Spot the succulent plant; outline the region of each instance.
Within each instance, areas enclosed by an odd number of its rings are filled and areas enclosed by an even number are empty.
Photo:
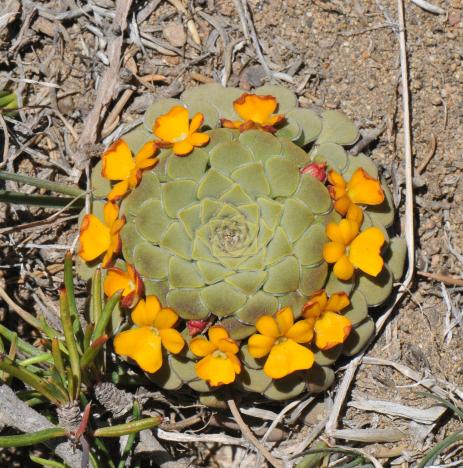
[[[353,355],[366,345],[374,331],[374,323],[368,314],[368,307],[380,305],[391,295],[393,281],[401,277],[405,260],[405,245],[401,238],[388,239],[387,228],[392,225],[395,214],[391,194],[383,181],[384,200],[380,205],[365,207],[361,231],[373,226],[380,229],[386,241],[383,251],[384,267],[376,278],[357,269],[348,281],[339,280],[323,257],[323,249],[328,240],[326,229],[328,223],[341,221],[341,217],[333,208],[333,201],[324,182],[325,170],[335,170],[347,180],[361,167],[373,178],[378,178],[377,166],[365,155],[350,156],[344,147],[355,143],[359,135],[356,125],[340,111],[330,110],[320,113],[298,107],[296,96],[286,88],[270,85],[253,90],[256,95],[275,97],[278,103],[277,113],[284,116],[284,122],[270,132],[252,128],[241,131],[220,127],[221,118],[236,122],[239,117],[232,104],[243,94],[242,90],[209,84],[185,91],[180,99],[162,99],[151,105],[145,113],[143,124],[122,137],[134,154],[155,137],[152,133],[156,120],[175,106],[186,106],[191,117],[199,111],[204,117],[201,130],[209,136],[208,144],[193,149],[187,157],[176,156],[171,148],[159,149],[157,166],[143,172],[139,185],[123,198],[119,212],[126,217],[120,233],[123,261],[133,266],[142,278],[146,295],[155,295],[165,307],[171,307],[187,324],[219,324],[227,330],[231,338],[243,342],[239,354],[243,367],[234,385],[245,391],[259,392],[272,399],[288,399],[304,391],[319,392],[331,385],[335,374],[330,367],[341,354]],[[350,297],[350,304],[342,313],[352,323],[352,331],[345,342],[324,351],[310,343],[316,362],[309,370],[296,372],[275,381],[263,372],[264,360],[252,357],[244,341],[256,331],[256,320],[263,315],[271,315],[289,305],[296,318],[300,317],[303,306],[321,288],[329,294],[344,292]],[[168,354],[161,369],[149,377],[166,389],[176,389],[185,384],[200,393],[215,390],[195,374],[195,356],[186,348],[179,354]],[[94,167],[92,178],[94,198],[105,197],[111,190],[110,182],[102,177],[100,163]],[[93,265],[81,261],[80,274],[85,278]],[[94,201],[94,215],[102,219],[102,201]],[[184,323],[182,336],[189,343],[191,327]]]

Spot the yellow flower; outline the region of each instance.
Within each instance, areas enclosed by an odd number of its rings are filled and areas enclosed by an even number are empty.
[[[206,145],[210,139],[209,135],[197,131],[202,125],[204,118],[202,113],[196,113],[190,123],[187,109],[181,106],[174,106],[169,112],[157,118],[154,123],[153,132],[160,140],[156,143],[161,147],[168,147],[172,146],[175,154],[179,156],[186,156],[196,147],[200,147]]]
[[[243,93],[238,99],[234,101],[233,105],[236,112],[242,119],[241,121],[233,121],[225,119],[221,119],[222,126],[226,128],[233,128],[238,129],[242,132],[252,128],[258,128],[272,133],[276,131],[276,126],[285,119],[283,115],[273,115],[277,107],[277,100],[271,95],[261,96],[247,93]]]
[[[256,323],[256,328],[259,333],[252,335],[248,341],[248,349],[251,355],[256,358],[260,358],[269,355],[264,366],[264,370],[265,374],[272,378],[277,379],[284,377],[298,370],[305,370],[312,367],[314,360],[313,352],[299,343],[307,343],[311,341],[313,337],[313,326],[308,320],[302,320],[294,323],[293,313],[290,307],[285,307],[276,313],[274,317],[267,315],[260,316]]]
[[[80,248],[78,255],[85,261],[91,261],[99,257],[105,253],[102,263],[103,268],[107,268],[110,264],[114,256],[120,252],[121,246],[120,231],[125,223],[125,217],[118,219],[119,209],[117,205],[111,202],[107,202],[104,206],[104,223],[99,220],[95,215],[91,214],[85,215],[82,221],[79,240],[80,242]]]
[[[367,229],[359,234],[359,227],[356,221],[348,219],[343,219],[338,224],[334,223],[329,223],[326,228],[326,233],[331,242],[325,244],[323,250],[323,258],[329,263],[334,263],[333,271],[337,278],[344,280],[349,280],[352,276],[354,272],[354,268],[358,268],[368,274],[376,277],[381,271],[383,267],[383,260],[380,254],[380,250],[385,240],[383,232],[378,227],[371,227]]]
[[[121,305],[126,308],[130,308],[136,305],[143,291],[143,283],[138,273],[132,265],[127,264],[127,272],[119,268],[109,268],[104,283],[104,293],[109,297],[122,289]]]
[[[142,171],[153,167],[157,163],[157,158],[153,157],[157,151],[157,147],[154,141],[147,142],[140,150],[134,158],[127,144],[122,140],[118,140],[109,147],[102,156],[102,176],[107,179],[113,181],[120,181],[113,186],[111,191],[108,195],[108,199],[112,201],[119,199],[125,195],[129,189],[135,188],[140,181]]]
[[[384,200],[384,193],[379,181],[369,176],[363,168],[358,168],[353,174],[350,180],[347,184],[342,175],[333,170],[328,173],[328,189],[334,202],[334,207],[341,215],[345,216],[351,208],[351,213],[347,217],[355,220],[359,218],[363,219],[363,212],[360,216],[359,211],[362,211],[355,205],[359,204],[370,205],[376,205],[381,204]]]
[[[309,301],[304,306],[301,315],[314,325],[315,337],[315,343],[318,348],[322,350],[328,350],[339,344],[343,343],[349,335],[352,328],[350,320],[346,317],[340,314],[340,311],[347,307],[351,303],[346,293],[342,292],[332,294],[328,299],[326,291],[322,290],[313,294]]]
[[[206,380],[212,386],[217,386],[232,383],[241,371],[241,365],[239,360],[236,355],[239,350],[238,344],[234,340],[230,338],[226,329],[221,326],[213,326],[208,331],[209,340],[204,337],[197,337],[192,339],[190,343],[190,350],[197,356],[202,358],[196,365],[196,373],[201,379]]]
[[[146,372],[153,373],[161,368],[163,360],[162,346],[173,354],[177,354],[184,348],[184,340],[181,334],[173,328],[178,320],[178,316],[171,308],[162,308],[160,303],[156,296],[149,296],[144,300],[140,300],[131,315],[132,320],[136,327],[121,333],[114,338],[114,349],[117,354],[130,357]]]

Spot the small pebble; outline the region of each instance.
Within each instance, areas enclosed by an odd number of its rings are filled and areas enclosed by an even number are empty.
[[[185,44],[187,39],[186,34],[182,25],[178,23],[170,23],[163,29],[163,34],[165,38],[172,46],[177,47],[183,47]]]
[[[439,94],[435,93],[434,92],[431,96],[431,102],[434,106],[438,106],[442,104],[441,98]]]

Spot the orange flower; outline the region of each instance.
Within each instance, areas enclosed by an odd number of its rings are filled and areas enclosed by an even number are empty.
[[[113,181],[121,181],[114,185],[111,191],[108,195],[108,200],[113,201],[119,199],[125,195],[129,189],[135,188],[140,182],[142,171],[153,167],[157,163],[157,158],[153,157],[157,151],[157,147],[154,141],[150,141],[143,146],[134,158],[127,144],[122,140],[118,140],[109,147],[102,156],[102,176],[107,179]]]
[[[377,205],[382,203],[384,199],[384,193],[379,181],[369,176],[364,169],[358,168],[353,174],[350,180],[347,184],[342,175],[332,169],[328,174],[328,189],[332,199],[334,200],[334,208],[343,216],[347,214],[349,209],[355,204],[373,205]],[[356,214],[351,216],[359,217],[358,210]]]
[[[209,340],[201,336],[192,339],[190,343],[190,350],[197,356],[202,358],[196,365],[196,370],[197,374],[201,379],[206,380],[212,386],[217,386],[232,383],[241,371],[241,364],[236,355],[239,350],[238,344],[234,340],[230,338],[226,329],[221,326],[213,326],[208,331]]]
[[[130,357],[146,372],[153,373],[160,369],[162,365],[163,359],[162,347],[174,354],[178,354],[183,348],[185,343],[181,334],[173,328],[178,320],[178,316],[171,308],[162,308],[160,303],[156,296],[149,296],[144,300],[140,300],[131,315],[133,323],[137,326],[129,330],[124,331],[115,337],[114,342],[114,349],[117,354]]]
[[[325,291],[321,290],[313,294],[309,301],[304,306],[301,315],[314,325],[315,337],[315,343],[318,348],[322,350],[328,350],[339,344],[343,343],[350,333],[352,326],[350,320],[346,317],[340,314],[340,311],[347,307],[351,303],[346,293],[343,292],[331,294],[329,300]]]
[[[329,223],[326,228],[326,233],[331,242],[325,243],[323,251],[323,258],[329,263],[334,263],[333,271],[337,278],[344,280],[349,280],[352,276],[354,272],[354,267],[360,269],[369,275],[376,276],[380,273],[383,267],[383,260],[380,254],[380,250],[385,240],[383,232],[378,227],[371,227],[367,229],[359,234],[359,227],[356,221],[348,219],[343,219],[338,224],[334,223]]]
[[[157,118],[154,123],[153,132],[160,140],[156,143],[161,147],[168,147],[172,146],[175,154],[179,156],[186,156],[196,147],[200,147],[206,145],[210,139],[209,135],[197,131],[201,126],[204,120],[203,114],[197,112],[189,123],[188,109],[181,106],[174,106],[169,112]]]
[[[277,107],[277,100],[272,95],[262,96],[245,93],[232,103],[236,112],[242,119],[241,121],[233,121],[225,119],[221,119],[221,123],[223,127],[228,128],[238,129],[242,132],[252,128],[258,128],[273,133],[276,131],[276,126],[285,119],[283,115],[273,115]]]
[[[85,261],[91,261],[99,257],[105,253],[102,263],[103,268],[107,268],[110,264],[114,256],[120,252],[121,246],[120,231],[125,223],[125,217],[118,219],[119,209],[117,205],[111,202],[107,202],[104,206],[104,223],[99,220],[94,214],[86,214],[82,221],[80,232],[80,248],[78,255]]]
[[[127,272],[119,268],[109,268],[104,283],[104,293],[109,297],[113,295],[118,291],[122,290],[121,305],[126,308],[131,308],[136,305],[143,291],[143,283],[138,273],[132,265],[127,264]]]
[[[313,337],[313,324],[306,320],[301,320],[295,323],[291,308],[285,307],[276,313],[274,317],[268,315],[264,315],[258,318],[255,325],[258,332],[250,337],[248,341],[248,349],[251,355],[256,358],[261,358],[268,355],[264,368],[265,374],[272,378],[277,379],[282,378],[298,370],[304,370],[312,367],[314,360],[314,356],[311,350],[300,344],[310,342]]]

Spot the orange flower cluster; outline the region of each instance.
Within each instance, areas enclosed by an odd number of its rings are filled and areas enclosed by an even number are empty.
[[[348,280],[353,276],[355,267],[372,276],[377,276],[381,271],[384,263],[380,253],[381,248],[385,240],[383,232],[378,227],[369,227],[360,233],[360,228],[363,221],[363,210],[357,205],[378,205],[384,201],[384,194],[379,181],[370,177],[363,169],[359,168],[354,173],[347,184],[342,175],[333,170],[328,173],[329,192],[334,202],[334,209],[346,217],[338,223],[329,223],[326,227],[326,234],[330,241],[324,246],[323,253],[325,261],[334,264],[333,272],[340,280]]]

